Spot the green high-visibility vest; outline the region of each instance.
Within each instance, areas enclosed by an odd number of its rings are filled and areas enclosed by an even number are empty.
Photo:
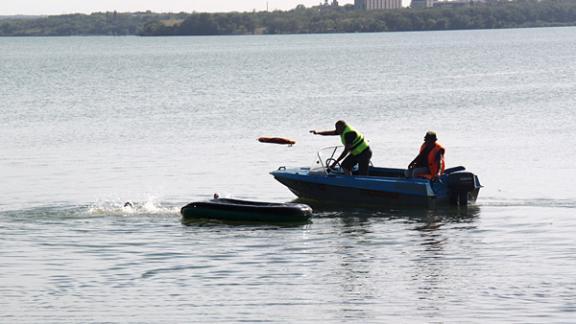
[[[350,132],[355,132],[357,136],[356,137],[352,144],[351,155],[356,156],[362,153],[365,149],[369,147],[369,146],[365,140],[364,135],[359,132],[347,124],[344,130],[340,136],[343,144],[346,145],[346,140],[345,142],[346,134]]]

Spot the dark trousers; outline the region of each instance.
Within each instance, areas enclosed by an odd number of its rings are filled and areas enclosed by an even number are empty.
[[[372,156],[372,151],[368,146],[363,152],[358,155],[354,156],[355,155],[350,154],[344,159],[341,165],[343,169],[351,171],[353,167],[357,164],[359,165],[359,175],[368,175],[368,171],[370,160]]]

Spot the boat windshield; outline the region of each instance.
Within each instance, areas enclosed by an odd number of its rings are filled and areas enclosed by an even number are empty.
[[[332,163],[339,157],[342,152],[344,148],[343,146],[331,146],[333,147],[328,147],[320,149],[316,154],[314,164],[310,167],[311,172],[325,172]]]

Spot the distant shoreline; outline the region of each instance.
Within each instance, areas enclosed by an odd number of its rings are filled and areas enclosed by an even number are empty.
[[[483,3],[451,8],[431,8],[359,11],[351,5],[339,7],[326,7],[322,6],[307,8],[301,6],[289,11],[229,13],[156,13],[148,12],[125,13],[109,12],[88,14],[75,14],[52,16],[0,16],[0,36],[169,36],[293,34],[313,34],[416,31],[464,30],[548,27],[559,27],[576,26],[576,1],[568,0],[520,0],[508,2]]]

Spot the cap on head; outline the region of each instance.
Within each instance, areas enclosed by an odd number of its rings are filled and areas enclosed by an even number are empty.
[[[437,136],[435,132],[433,131],[428,131],[424,137],[425,141],[435,141],[437,140]]]

